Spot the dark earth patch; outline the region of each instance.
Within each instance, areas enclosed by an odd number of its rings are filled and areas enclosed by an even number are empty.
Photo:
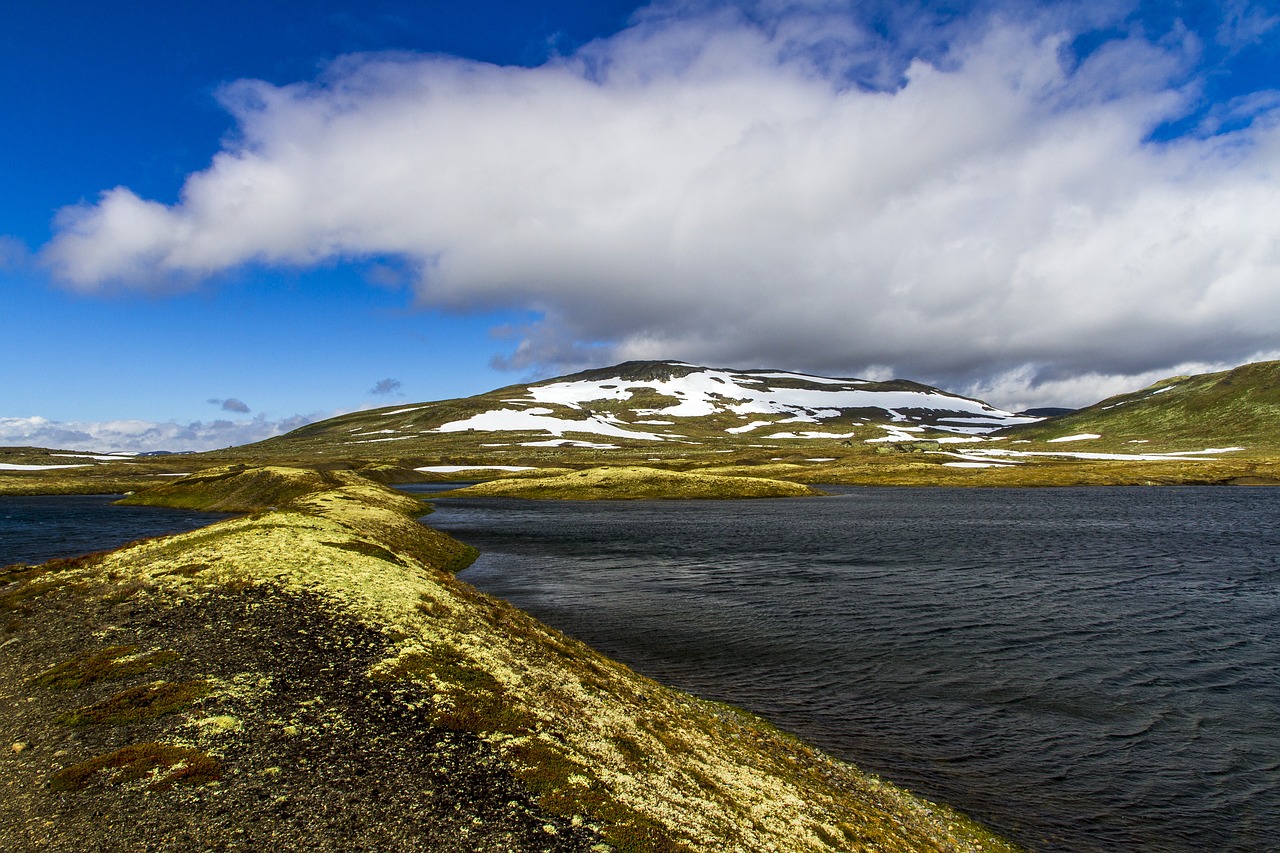
[[[593,831],[542,811],[486,744],[470,733],[430,725],[431,689],[415,681],[377,682],[365,676],[369,667],[387,653],[391,639],[336,612],[319,597],[286,594],[268,586],[188,588],[183,594],[148,586],[121,597],[119,585],[102,577],[86,586],[61,586],[23,597],[22,619],[10,621],[0,639],[0,850],[142,850],[473,851],[586,851],[601,841]],[[86,714],[85,709],[151,704],[180,686],[197,684],[169,714]],[[111,678],[82,677],[105,666]],[[0,591],[15,593],[22,578]]]

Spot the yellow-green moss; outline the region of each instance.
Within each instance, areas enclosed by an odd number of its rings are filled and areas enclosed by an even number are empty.
[[[797,483],[746,476],[728,476],[664,470],[640,466],[594,468],[550,477],[528,477],[497,480],[444,493],[449,496],[494,497],[514,497],[536,499],[584,500],[659,499],[722,499],[811,496],[822,492]]]
[[[116,770],[109,782],[120,783],[151,778],[151,789],[162,790],[175,784],[196,785],[216,781],[222,777],[222,767],[216,759],[204,752],[193,748],[160,743],[145,743],[132,745],[65,768],[52,776],[49,782],[50,790],[65,792],[79,791],[87,787],[97,774],[105,770]]]
[[[204,679],[177,683],[163,682],[136,686],[120,692],[96,704],[78,709],[60,717],[58,723],[70,726],[93,724],[123,725],[153,719],[185,709],[212,691],[212,684]]]
[[[176,659],[177,653],[167,650],[158,650],[139,654],[135,645],[119,645],[79,653],[33,677],[29,682],[35,685],[68,690],[101,681],[117,680],[142,674]]]
[[[931,804],[827,757],[749,714],[670,690],[456,579],[450,571],[475,551],[417,522],[419,502],[343,471],[337,480],[275,509],[224,521],[202,530],[137,544],[108,556],[97,570],[197,599],[208,586],[270,585],[311,595],[385,633],[394,644],[391,654],[371,669],[373,678],[410,679],[430,686],[432,699],[420,711],[434,724],[475,733],[489,743],[546,809],[598,825],[604,837],[621,850],[792,852],[830,850],[826,837],[843,825],[865,837],[864,848],[888,851],[1007,851],[1013,848],[947,809]],[[238,489],[232,480],[219,480],[222,489]]]

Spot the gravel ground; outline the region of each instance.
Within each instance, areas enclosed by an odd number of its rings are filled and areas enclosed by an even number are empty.
[[[53,574],[26,580],[11,573],[0,583],[0,850],[59,850],[553,851],[608,850],[591,829],[543,812],[486,745],[470,734],[432,727],[427,721],[428,688],[412,682],[379,683],[365,674],[390,646],[389,638],[325,608],[318,597],[287,595],[264,585],[240,590],[217,588],[175,595],[103,579],[63,586]],[[41,674],[64,662],[80,685],[40,683]],[[67,713],[93,707],[102,722],[68,723]],[[112,765],[144,753],[162,756],[148,772],[144,764]],[[155,698],[176,696],[174,708]]]

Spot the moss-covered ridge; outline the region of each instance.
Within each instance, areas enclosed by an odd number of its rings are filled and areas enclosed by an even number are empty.
[[[1248,364],[1223,372],[1167,378],[1139,391],[1114,396],[1076,412],[1039,423],[1005,430],[1000,433],[1015,439],[1048,439],[1082,433],[1099,435],[1093,446],[1133,449],[1136,444],[1170,450],[1198,450],[1213,446],[1240,446],[1249,453],[1280,451],[1280,360]]]
[[[219,503],[234,495],[238,508],[257,511],[194,532],[135,544],[95,561],[91,571],[156,589],[176,591],[195,605],[202,595],[267,588],[304,596],[382,633],[392,641],[387,654],[369,672],[382,683],[412,684],[429,689],[430,701],[414,706],[428,724],[476,733],[487,742],[549,811],[584,821],[620,850],[842,851],[997,851],[1013,849],[966,819],[823,755],[752,715],[667,689],[452,577],[475,553],[466,546],[415,521],[423,508],[416,500],[353,475],[278,469],[208,472],[141,499],[156,503],[171,499],[189,507],[206,486]]]
[[[348,470],[323,471],[280,466],[261,466],[229,465],[198,472],[126,497],[118,502],[125,505],[164,506],[203,511],[240,512],[273,509],[301,497],[324,491],[350,486],[369,485],[370,479]],[[417,501],[407,504],[402,501],[399,505],[408,509],[417,508]],[[383,504],[388,500],[385,496],[379,499]]]
[[[813,496],[823,494],[808,486],[797,483],[750,476],[732,476],[664,470],[641,466],[601,467],[544,477],[526,477],[496,480],[448,492],[448,496],[495,497],[514,497],[536,499],[583,500],[672,499],[727,499]]]

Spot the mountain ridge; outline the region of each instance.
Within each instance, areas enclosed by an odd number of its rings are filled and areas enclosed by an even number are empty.
[[[1016,425],[998,433],[1013,438],[1034,440],[1055,433],[1098,434],[1100,444],[1171,442],[1244,444],[1255,448],[1280,444],[1280,360],[1248,363],[1221,372],[1167,377],[1141,389],[1113,396],[1073,412],[1034,424]]]
[[[386,406],[337,416],[262,442],[198,454],[123,459],[20,448],[0,449],[0,490],[9,493],[100,493],[144,488],[160,477],[233,463],[355,469],[381,482],[540,476],[605,466],[637,466],[787,480],[808,484],[983,485],[994,486],[1209,483],[1280,483],[1280,362],[1259,362],[1215,373],[1170,378],[1085,408],[1046,418],[1003,411],[986,403],[906,380],[886,382],[812,375],[783,370],[708,368],[677,361],[635,361],[522,384],[513,384],[470,397]]]
[[[859,432],[895,424],[874,436],[895,435],[919,425],[950,434],[976,434],[1031,420],[977,400],[906,380],[883,382],[853,378],[827,377],[782,370],[711,368],[674,361],[633,361],[524,384],[515,384],[471,397],[384,407],[332,418],[259,443],[259,447],[282,448],[297,440],[326,436],[349,446],[400,441],[422,444],[425,437],[463,432],[517,435],[523,446],[534,446],[535,441],[600,449],[623,443],[704,442],[749,434],[774,439],[850,438]],[[768,433],[779,424],[806,424]]]

